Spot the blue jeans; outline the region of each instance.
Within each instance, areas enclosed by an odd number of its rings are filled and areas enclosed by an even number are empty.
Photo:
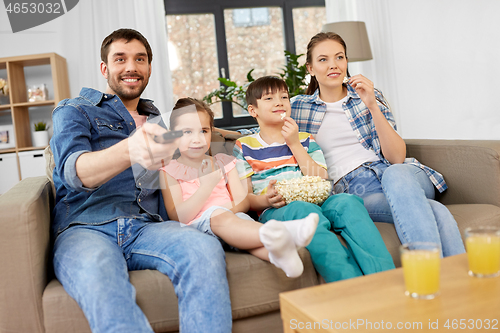
[[[150,269],[159,271],[168,276],[173,283],[179,304],[180,332],[230,332],[232,323],[228,284],[226,276],[225,255],[218,240],[191,228],[182,228],[178,222],[151,223],[144,219],[121,219],[101,225],[78,225],[71,227],[57,237],[54,247],[54,268],[56,276],[70,296],[76,300],[86,317],[93,333],[129,332],[134,333],[153,332],[148,320],[135,301],[135,289],[130,282],[128,271]]]
[[[381,162],[365,163],[342,178],[335,186],[335,193],[350,193],[360,196],[373,221],[394,223],[399,238],[402,243],[421,241],[438,243],[441,247],[443,256],[447,256],[464,253],[465,249],[457,224],[452,215],[446,207],[435,200],[435,189],[432,183],[424,171],[418,167],[410,164],[396,164],[389,166]]]

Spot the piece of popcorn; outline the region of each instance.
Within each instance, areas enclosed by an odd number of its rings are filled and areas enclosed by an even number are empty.
[[[286,117],[286,113],[284,112],[282,113],[281,114],[281,120],[282,120]]]
[[[275,188],[285,201],[288,204],[293,201],[304,201],[320,205],[330,196],[332,187],[331,181],[325,180],[318,176],[304,176],[304,177],[280,181],[275,184]]]
[[[349,82],[349,79],[346,75],[343,80],[343,83],[346,84]]]

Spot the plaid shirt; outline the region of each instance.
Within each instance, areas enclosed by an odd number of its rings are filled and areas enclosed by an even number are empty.
[[[388,165],[392,164],[382,155],[379,138],[370,112],[354,89],[348,84],[347,102],[343,104],[345,113],[360,143],[367,149],[373,149],[377,156]],[[300,95],[296,96],[291,99],[291,116],[297,123],[299,128],[299,132],[306,132],[316,135],[323,120],[326,110],[326,104],[319,99],[319,90],[317,89],[313,95]],[[438,172],[420,163],[414,158],[406,158],[404,163],[414,165],[422,169],[427,175],[436,188],[442,193],[448,188],[442,175]],[[395,120],[393,115],[389,108],[387,103],[381,92],[375,89],[375,94],[378,106],[394,130],[397,130]],[[246,135],[259,132],[259,127],[245,130],[238,130],[244,135]]]
[[[360,143],[367,149],[373,149],[377,156],[386,164],[390,166],[390,162],[382,155],[381,150],[380,141],[370,112],[354,89],[348,84],[347,102],[343,104],[345,113]],[[319,99],[319,89],[312,95],[299,95],[292,98],[291,103],[292,108],[291,113],[291,117],[296,121],[301,132],[307,132],[315,135],[319,129],[326,111],[326,104]],[[411,164],[421,168],[440,192],[446,191],[447,187],[442,175],[436,171],[420,163],[414,158],[406,158],[404,163]],[[394,117],[388,106],[381,92],[375,89],[375,94],[379,108],[386,118],[395,131],[396,125]]]

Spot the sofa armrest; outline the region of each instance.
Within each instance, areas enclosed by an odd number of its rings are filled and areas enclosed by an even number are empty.
[[[438,199],[444,204],[492,204],[500,207],[500,140],[434,140],[406,139],[407,156],[415,158],[424,164],[443,174],[449,189],[441,194]]]
[[[26,178],[0,197],[0,251],[1,255],[0,272],[0,331],[11,332],[43,332],[42,294],[47,284],[50,253],[50,220],[53,197],[51,185],[47,177],[37,177],[33,178]]]

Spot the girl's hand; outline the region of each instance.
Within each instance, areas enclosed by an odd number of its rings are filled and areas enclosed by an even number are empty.
[[[370,109],[376,107],[378,108],[376,101],[374,90],[374,86],[373,82],[368,79],[360,74],[353,76],[349,79],[349,84],[353,87],[365,105]]]
[[[200,167],[198,171],[200,186],[205,186],[213,188],[219,183],[223,176],[221,169],[219,168],[217,164],[213,162],[211,158],[203,160]]]
[[[267,190],[265,195],[270,207],[276,208],[280,208],[286,205],[285,201],[275,188],[275,186],[276,180],[271,180],[267,186]]]
[[[300,144],[298,127],[297,123],[290,117],[288,117],[288,116],[284,118],[284,124],[281,132],[285,140],[286,144],[290,147],[297,144]]]

